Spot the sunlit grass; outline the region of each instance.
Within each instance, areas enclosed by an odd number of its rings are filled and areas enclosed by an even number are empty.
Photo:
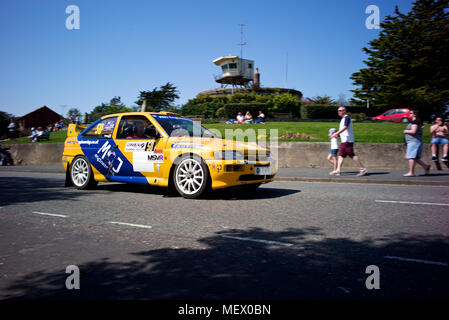
[[[329,142],[328,134],[329,128],[334,128],[338,129],[339,123],[337,120],[336,122],[268,122],[265,124],[248,124],[244,125],[236,124],[205,124],[204,126],[209,129],[215,129],[220,131],[223,137],[225,136],[225,129],[241,129],[244,131],[248,129],[252,129],[256,130],[256,135],[263,133],[258,129],[265,129],[268,140],[270,137],[270,129],[277,129],[279,138],[287,133],[302,134],[312,137],[309,139],[279,139],[279,141],[299,141],[322,142]],[[403,130],[406,128],[407,124],[399,123],[391,123],[361,122],[353,124],[354,128],[355,141],[369,143],[402,143],[404,138]],[[426,143],[430,141],[429,127],[427,124],[424,129],[423,138]]]

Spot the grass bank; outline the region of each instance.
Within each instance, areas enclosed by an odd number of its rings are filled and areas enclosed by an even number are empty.
[[[226,129],[241,129],[244,131],[248,129],[255,129],[253,130],[265,129],[268,139],[270,135],[270,129],[278,129],[279,141],[298,141],[321,142],[329,142],[328,131],[331,128],[338,128],[340,122],[268,122],[264,125],[260,124],[248,124],[244,125],[234,124],[205,124],[204,126],[209,129],[219,130],[224,138]],[[404,135],[403,132],[407,125],[402,123],[381,123],[355,122],[354,125],[355,142],[376,143],[402,143]],[[426,143],[430,142],[429,124],[426,124],[424,129],[423,138]],[[300,136],[307,136],[295,138],[295,135]],[[257,131],[260,135],[263,132]],[[282,138],[283,135],[287,138]]]
[[[267,137],[270,138],[270,129],[278,129],[279,141],[298,141],[321,142],[329,142],[328,135],[329,128],[338,128],[339,122],[268,122],[264,125],[260,124],[249,124],[245,125],[233,124],[204,124],[205,128],[218,130],[224,138],[225,136],[225,129],[240,129],[244,131],[248,129],[256,130],[256,134],[263,134],[259,129],[265,129]],[[353,124],[355,137],[356,142],[377,143],[403,143],[403,134],[406,124],[400,123],[377,123],[357,122]],[[47,143],[64,142],[66,138],[67,130],[61,130],[63,131],[51,132],[49,141],[43,141],[38,143]],[[2,142],[2,144],[17,144],[30,143],[28,137],[23,137],[13,141]],[[423,136],[425,143],[430,143],[430,134],[429,130],[430,126],[426,123]]]

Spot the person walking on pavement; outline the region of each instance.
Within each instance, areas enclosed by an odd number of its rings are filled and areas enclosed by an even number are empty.
[[[337,170],[333,171],[333,175],[340,176],[341,170],[345,157],[348,156],[353,160],[358,167],[360,171],[356,176],[364,176],[368,172],[359,159],[355,154],[353,149],[354,139],[353,128],[352,121],[349,115],[347,115],[347,109],[343,106],[339,106],[338,111],[338,115],[342,118],[340,122],[339,130],[332,134],[329,138],[331,139],[336,138],[340,136],[341,142],[339,149],[338,157]]]
[[[409,172],[403,175],[405,177],[411,177],[415,176],[415,171],[416,163],[420,164],[425,170],[425,175],[428,174],[431,167],[421,160],[423,146],[422,135],[424,126],[423,124],[418,110],[413,110],[409,113],[412,118],[412,122],[408,124],[407,128],[404,130],[405,142],[407,147],[406,152],[406,157],[409,161]]]
[[[446,134],[448,134],[449,130],[447,126],[443,121],[442,117],[436,117],[434,123],[430,128],[430,132],[432,136],[431,142],[432,161],[438,161],[437,156],[437,148],[440,143],[443,147],[443,157],[440,159],[444,162],[448,162],[449,141],[446,137]]]

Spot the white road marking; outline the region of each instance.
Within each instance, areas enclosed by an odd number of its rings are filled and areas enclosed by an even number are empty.
[[[278,245],[285,246],[291,246],[294,244],[290,243],[282,242],[265,240],[249,238],[240,237],[234,236],[229,236],[223,235],[220,237],[227,238],[237,240],[248,241],[257,242],[261,243]]]
[[[336,287],[346,293],[350,293],[351,292],[347,289],[343,287],[339,286],[340,287]]]
[[[51,216],[56,217],[66,218],[68,217],[67,215],[55,214],[40,212],[33,212],[33,213],[41,215]]]
[[[392,203],[407,204],[424,205],[428,205],[445,206],[449,206],[449,204],[443,203],[434,203],[420,202],[416,202],[398,201],[380,200],[375,200],[375,202],[384,203]]]
[[[404,261],[415,262],[420,263],[437,265],[444,266],[448,266],[448,263],[440,262],[425,260],[418,259],[406,258],[394,256],[384,256],[384,258],[389,259],[394,259]]]
[[[112,221],[107,223],[114,224],[123,225],[135,227],[142,228],[151,229],[152,227],[153,226],[145,225],[135,224],[120,222],[114,222]]]

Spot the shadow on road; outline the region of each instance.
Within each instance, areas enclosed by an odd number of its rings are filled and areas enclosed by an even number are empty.
[[[250,191],[242,189],[241,187],[232,187],[208,192],[208,193],[198,199],[209,200],[239,200],[262,199],[266,199],[277,198],[290,195],[296,193],[301,192],[300,190],[276,188],[260,187],[255,190]],[[114,192],[149,193],[159,195],[168,195],[167,188],[145,185],[117,183],[104,183],[97,186],[96,190],[104,190]],[[173,197],[181,197],[175,190],[168,196]]]
[[[239,187],[235,187],[223,189],[220,189],[209,193],[202,199],[213,200],[240,200],[263,199],[271,199],[278,198],[290,195],[301,192],[300,190],[293,189],[271,188],[262,186],[255,190],[249,191]]]
[[[385,259],[385,255],[427,259],[447,257],[448,239],[436,237],[407,237],[400,234],[383,239],[356,241],[345,238],[323,238],[319,229],[289,229],[278,232],[255,228],[247,230],[230,230],[197,240],[206,246],[200,249],[184,248],[166,248],[130,253],[134,260],[130,262],[112,261],[108,259],[101,259],[80,265],[81,277],[81,290],[65,290],[65,280],[68,275],[62,270],[55,272],[40,271],[25,275],[6,288],[2,293],[2,298],[51,299],[392,299],[448,299],[447,283],[449,279],[447,267]],[[365,281],[368,276],[365,272],[367,265],[377,265],[380,269],[380,290],[366,290]],[[247,239],[277,241],[278,245],[265,242],[254,242]]]
[[[37,178],[17,177],[0,177],[0,206],[24,203],[29,203],[56,200],[65,200],[69,201],[74,200],[83,194],[74,189],[68,189],[64,188],[64,178],[58,179],[51,178],[51,179],[41,177]]]
[[[167,188],[146,185],[118,183],[101,183],[92,190],[78,190],[73,187],[65,188],[63,178],[57,179],[52,178],[34,177],[0,177],[0,206],[5,206],[15,204],[59,200],[73,201],[80,197],[90,194],[94,194],[99,191],[120,192],[161,195],[162,196],[167,194]],[[235,187],[210,192],[202,198],[205,199],[224,199],[231,200],[266,199],[277,198],[300,192],[300,190],[261,187],[254,191],[249,192],[247,191],[242,192],[241,188]],[[176,192],[170,196],[180,197]]]
[[[360,173],[360,171],[342,171],[341,174],[341,176],[354,176]],[[369,176],[382,175],[390,174],[390,172],[369,172],[365,174],[365,176]]]

